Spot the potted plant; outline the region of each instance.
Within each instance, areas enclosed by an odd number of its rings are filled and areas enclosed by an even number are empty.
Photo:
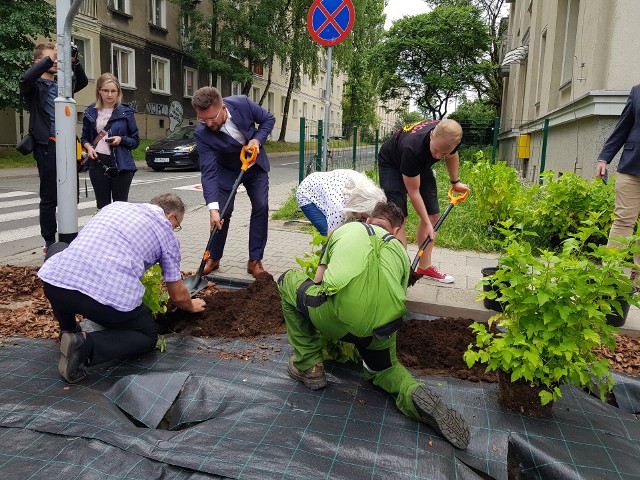
[[[500,383],[498,401],[504,407],[534,416],[548,415],[553,404],[561,395],[560,385],[568,384],[598,392],[603,401],[614,383],[608,370],[609,365],[606,359],[597,357],[593,350],[603,346],[614,351],[616,328],[607,324],[606,317],[613,312],[621,313],[620,300],[638,306],[633,296],[633,285],[624,269],[634,265],[629,262],[630,255],[638,250],[637,237],[618,238],[621,248],[592,245],[587,241],[599,229],[594,222],[586,221],[578,231],[563,242],[561,252],[541,250],[535,254],[529,242],[524,240],[526,233],[514,231],[509,224],[500,229],[505,239],[499,242],[506,252],[498,261],[498,270],[492,275],[481,280],[478,286],[489,285],[494,288],[479,294],[478,298],[498,298],[505,310],[490,318],[488,325],[476,323],[471,326],[476,336],[476,344],[470,344],[463,357],[470,368],[477,362],[486,363],[488,371],[499,371]],[[520,386],[533,389],[537,398],[530,402],[518,403],[523,393],[512,394],[511,389]]]

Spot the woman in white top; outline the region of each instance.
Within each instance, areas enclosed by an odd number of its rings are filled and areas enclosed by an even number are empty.
[[[321,235],[328,236],[329,233],[350,220],[367,218],[377,203],[386,201],[386,197],[383,191],[371,180],[363,174],[353,170],[339,169],[326,172],[315,172],[306,177],[299,185],[296,192],[296,199],[302,211],[315,227]]]

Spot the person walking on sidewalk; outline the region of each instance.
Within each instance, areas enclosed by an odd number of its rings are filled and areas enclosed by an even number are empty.
[[[353,170],[343,169],[339,169],[326,172],[314,172],[309,175],[301,182],[296,191],[296,199],[303,213],[316,228],[321,235],[326,236],[349,220],[363,220],[368,217],[377,203],[387,201],[384,193],[373,181],[363,174]]]
[[[180,244],[174,232],[180,228],[185,212],[185,205],[176,194],[164,194],[153,198],[148,204],[116,202],[106,206],[92,218],[68,247],[47,258],[37,274],[44,281],[44,292],[49,301],[61,331],[59,372],[68,383],[75,383],[86,377],[86,367],[155,350],[157,339],[157,326],[152,312],[142,301],[145,289],[140,280],[147,269],[156,263],[160,264],[170,299],[175,306],[189,312],[202,312],[206,303],[201,299],[193,299],[181,280],[180,263]],[[80,332],[76,322],[76,313],[102,326],[104,330],[88,333]],[[62,244],[56,243],[51,248],[52,253]]]
[[[33,155],[36,162],[40,181],[39,192],[40,196],[39,213],[39,219],[41,234],[45,242],[43,253],[47,252],[48,247],[56,241],[57,225],[56,217],[57,197],[57,183],[55,109],[54,102],[58,94],[58,87],[56,77],[58,71],[57,60],[57,45],[53,43],[41,43],[34,48],[34,63],[22,76],[20,80],[20,88],[21,94],[27,103],[27,107],[30,114],[29,123],[29,131],[34,139],[34,145]],[[85,88],[88,83],[88,79],[77,57],[77,51],[72,48],[71,57],[71,65],[73,72],[73,93]]]
[[[421,275],[445,283],[451,283],[455,281],[454,277],[441,272],[432,265],[432,256],[436,235],[433,227],[440,216],[435,175],[431,167],[438,161],[444,158],[452,186],[456,192],[464,192],[469,190],[468,186],[460,181],[458,176],[459,162],[458,150],[462,137],[462,127],[454,120],[447,119],[440,121],[425,121],[399,129],[381,146],[378,159],[380,176],[380,184],[388,199],[399,207],[406,218],[408,214],[407,195],[419,217],[416,235],[417,245],[422,244],[428,236],[432,239],[421,257],[416,272]],[[403,224],[398,237],[406,246],[406,232]]]
[[[620,246],[611,238],[618,237],[627,237],[634,234],[640,210],[640,84],[633,86],[619,120],[612,133],[605,143],[597,161],[596,170],[597,177],[602,178],[606,173],[607,167],[621,148],[623,149],[617,169],[615,184],[615,197],[614,220],[609,233],[609,246]],[[634,284],[638,288],[638,273],[640,269],[640,255],[636,254],[633,259],[636,266],[630,274]]]
[[[137,168],[131,151],[138,147],[140,142],[138,129],[133,110],[129,105],[122,103],[122,93],[120,83],[116,76],[110,73],[103,73],[96,82],[96,101],[87,107],[83,117],[82,144],[86,151],[89,159],[89,175],[94,191],[98,210],[115,201],[127,202],[131,183]]]
[[[400,328],[406,309],[405,303],[410,267],[405,248],[395,237],[403,225],[404,215],[393,203],[379,203],[365,223],[351,222],[337,229],[329,238],[314,279],[310,279],[300,270],[287,270],[278,280],[288,339],[294,350],[288,364],[288,374],[312,390],[322,389],[328,384],[323,364],[321,335],[354,344],[363,358],[364,377],[375,385],[395,396],[397,407],[404,415],[427,424],[458,448],[466,448],[470,438],[470,433],[461,414],[446,406],[442,399],[425,385],[415,380],[396,357],[396,331]]]
[[[213,87],[203,87],[196,91],[192,99],[192,105],[198,117],[200,124],[195,130],[196,143],[200,159],[202,184],[204,196],[210,215],[210,228],[218,227],[218,231],[203,272],[207,274],[219,268],[227,237],[230,219],[233,211],[233,200],[224,218],[220,218],[220,210],[232,193],[232,188],[241,171],[240,152],[251,147],[258,149],[258,155],[255,163],[245,174],[242,180],[251,203],[251,213],[249,229],[249,258],[246,271],[256,277],[265,271],[262,261],[267,240],[268,226],[269,161],[263,146],[272,130],[275,123],[275,117],[271,113],[243,95],[227,97],[223,99],[219,91]]]

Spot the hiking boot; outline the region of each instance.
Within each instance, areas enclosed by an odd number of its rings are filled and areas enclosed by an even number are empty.
[[[318,390],[327,386],[327,381],[325,371],[322,363],[320,363],[311,367],[305,371],[300,371],[294,364],[295,355],[292,355],[289,360],[288,365],[288,373],[290,377],[303,383],[308,388],[312,390]]]
[[[468,446],[470,439],[470,433],[462,417],[458,412],[451,408],[447,407],[442,398],[423,385],[421,385],[412,392],[412,400],[423,422],[429,426],[441,435],[453,445],[460,449],[464,449]]]
[[[452,283],[456,280],[452,276],[444,274],[437,270],[434,266],[431,266],[426,269],[417,268],[415,272],[425,277],[433,279],[438,281],[442,283]]]
[[[69,383],[75,383],[85,378],[87,374],[86,370],[86,366],[89,356],[89,349],[86,339],[82,333],[67,333],[61,334],[60,345],[60,350],[62,354],[59,360],[58,366],[61,376]]]

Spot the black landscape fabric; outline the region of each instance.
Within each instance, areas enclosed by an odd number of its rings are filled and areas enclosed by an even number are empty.
[[[156,352],[96,369],[78,385],[66,385],[57,372],[58,347],[55,341],[17,338],[3,340],[0,359],[0,478],[200,479],[205,478],[282,479],[511,479],[640,479],[640,423],[636,417],[640,381],[634,378],[618,376],[617,408],[568,385],[562,388],[563,397],[556,403],[550,419],[534,419],[502,411],[496,404],[497,385],[473,383],[456,379],[430,377],[422,379],[462,414],[472,430],[471,443],[466,450],[457,450],[428,427],[401,415],[390,396],[360,379],[360,366],[327,364],[329,387],[314,393],[286,375],[286,364],[291,351],[284,336],[245,340],[203,339],[168,335],[165,353]]]

